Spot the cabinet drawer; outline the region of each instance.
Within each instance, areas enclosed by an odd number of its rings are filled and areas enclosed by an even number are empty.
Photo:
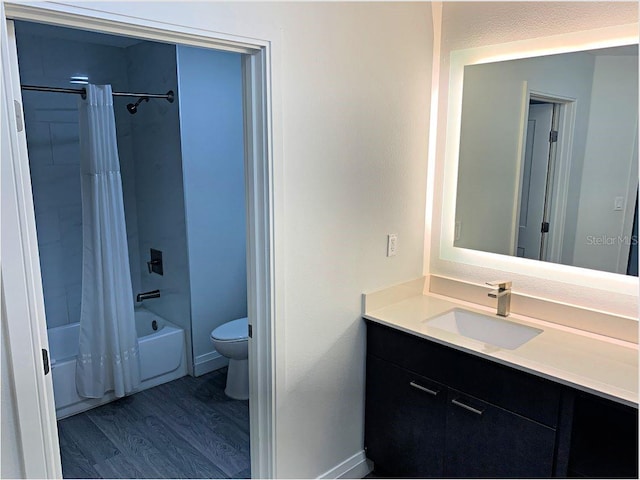
[[[558,420],[561,392],[561,386],[550,381],[452,348],[369,321],[367,325],[367,353],[378,357],[453,388],[551,427],[556,428]]]

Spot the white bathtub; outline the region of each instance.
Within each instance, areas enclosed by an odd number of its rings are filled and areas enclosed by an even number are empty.
[[[139,345],[142,382],[139,391],[185,376],[187,371],[185,340],[184,330],[153,313],[143,308],[137,308],[135,314]],[[79,322],[59,327],[48,329],[49,348],[52,370],[54,394],[57,418],[60,419],[111,401],[116,398],[112,393],[107,393],[102,399],[86,399],[77,394],[75,382],[76,358],[78,352]],[[155,320],[157,331],[151,326]]]

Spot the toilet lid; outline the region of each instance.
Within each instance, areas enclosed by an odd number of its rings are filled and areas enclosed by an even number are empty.
[[[211,338],[218,340],[227,341],[247,339],[248,337],[248,317],[235,320],[223,324],[214,329],[211,333]]]

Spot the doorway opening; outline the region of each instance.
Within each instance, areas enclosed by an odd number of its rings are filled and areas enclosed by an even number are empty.
[[[518,225],[515,249],[517,256],[532,259],[559,263],[562,255],[562,247],[567,201],[566,195],[571,170],[572,138],[575,121],[575,99],[556,96],[533,91],[529,91],[523,136],[524,142],[520,185]]]
[[[561,104],[538,99],[534,96],[530,96],[525,139],[525,148],[521,194],[520,199],[520,209],[517,248],[517,256],[537,260],[546,260],[546,238],[550,228],[550,209],[556,159],[556,147],[559,135],[558,128]]]
[[[242,316],[249,316],[249,324],[260,325],[260,330],[262,335],[258,343],[256,340],[250,341],[247,338],[249,354],[249,362],[256,363],[256,368],[252,368],[251,374],[250,385],[254,385],[258,380],[260,383],[261,388],[250,387],[251,402],[249,408],[252,416],[250,426],[248,425],[245,434],[247,441],[245,451],[251,450],[251,463],[257,465],[257,468],[250,469],[248,465],[245,469],[236,468],[235,472],[228,469],[238,467],[237,465],[222,470],[222,474],[217,476],[227,476],[232,477],[253,475],[263,477],[271,476],[270,471],[272,464],[271,458],[272,454],[272,446],[270,440],[272,437],[270,429],[271,423],[270,410],[272,400],[270,399],[273,394],[271,379],[271,367],[269,351],[271,343],[271,331],[270,324],[271,312],[270,310],[272,290],[269,280],[270,270],[271,266],[269,262],[271,245],[270,245],[268,232],[270,228],[271,217],[270,216],[270,207],[265,208],[264,199],[270,199],[272,194],[270,190],[270,158],[269,149],[270,142],[268,122],[266,120],[268,117],[267,104],[268,91],[265,90],[267,84],[265,80],[265,73],[268,66],[266,60],[264,48],[259,45],[253,48],[244,47],[228,48],[236,53],[219,50],[227,50],[226,48],[216,49],[213,45],[216,41],[209,41],[213,48],[198,48],[180,44],[174,42],[173,47],[177,49],[182,49],[183,59],[190,54],[201,54],[218,50],[218,53],[224,56],[228,59],[232,58],[236,68],[235,72],[239,74],[235,76],[233,87],[238,94],[239,102],[239,108],[236,104],[237,109],[240,113],[235,125],[239,126],[240,134],[240,146],[241,154],[239,164],[241,174],[241,181],[235,183],[240,185],[240,189],[235,189],[235,195],[243,198],[242,208],[243,212],[238,222],[237,215],[234,220],[243,227],[243,233],[246,227],[246,232],[243,240],[246,240],[246,254],[244,249],[240,255],[232,255],[236,259],[241,258],[242,264],[242,268],[228,269],[224,269],[228,276],[233,276],[237,284],[244,284],[244,290],[243,294],[245,303],[244,312],[226,312],[227,316],[221,316],[212,321],[211,319],[204,319],[204,323],[201,329],[206,329],[206,335],[203,342],[200,334],[196,335],[187,335],[195,332],[194,328],[191,332],[187,332],[188,328],[183,329],[186,347],[181,355],[177,355],[182,358],[178,361],[180,367],[171,369],[171,372],[185,373],[187,372],[195,376],[214,370],[218,367],[223,366],[225,361],[220,355],[215,355],[215,352],[198,352],[197,347],[194,345],[197,340],[202,345],[204,343],[211,345],[212,343],[209,335],[213,329],[217,326],[214,322],[222,323]],[[38,156],[38,149],[46,147],[46,145],[38,144],[39,135],[30,135],[29,129],[32,133],[40,129],[48,131],[47,135],[43,135],[42,138],[48,138],[50,155],[44,154],[44,157],[40,157],[39,160],[44,159],[43,164],[63,166],[63,170],[71,170],[76,147],[76,139],[73,134],[68,133],[73,130],[73,126],[67,125],[76,123],[73,119],[73,108],[63,108],[46,109],[48,108],[39,109],[45,112],[38,112],[34,115],[30,115],[29,123],[26,124],[27,134],[29,159],[32,160]],[[35,209],[36,224],[38,229],[38,237],[43,233],[47,235],[47,240],[54,242],[58,241],[62,243],[61,237],[74,228],[65,228],[68,226],[76,228],[79,227],[77,217],[74,222],[72,215],[69,215],[67,226],[61,229],[61,216],[59,211],[52,217],[57,217],[57,226],[53,220],[47,224],[46,216],[39,216],[43,220],[38,223],[38,214],[48,207],[46,200],[45,202],[36,202]],[[72,36],[77,35],[84,38],[86,44],[100,45],[99,49],[106,46],[100,43],[105,41],[107,35],[87,31],[79,30],[67,29],[63,27],[43,26],[41,28],[53,29],[63,37],[67,34]],[[166,178],[172,176],[166,172],[162,172],[164,165],[157,162],[153,164],[153,159],[150,164],[144,168],[138,169],[133,164],[134,177],[143,177],[147,174],[151,177],[155,174],[159,173],[164,173]],[[47,178],[43,178],[41,183],[44,187],[35,188],[35,181],[30,183],[27,179],[28,184],[20,185],[23,194],[31,194],[31,183],[34,184],[33,192],[34,196],[41,195],[48,188],[53,188],[54,178],[50,176]],[[146,112],[151,113],[154,107],[163,111],[154,113],[167,113],[168,109],[167,105],[161,104],[159,102],[155,105],[147,100],[145,103],[137,102],[136,109],[136,119],[143,116]],[[143,45],[138,48],[143,50],[148,48],[151,42],[147,42],[143,39],[134,39],[126,37],[127,27],[120,25],[119,29],[123,32],[123,36],[113,35],[108,35],[114,42],[122,41],[123,43],[132,42],[137,45]],[[59,296],[64,298],[59,299],[58,305],[60,312],[66,308],[67,318],[69,318],[70,304],[70,298],[75,297],[67,292],[66,284],[62,283],[64,290]],[[149,66],[149,58],[153,58],[153,53],[150,55],[140,55],[145,58],[139,63],[134,61],[130,61],[128,66],[126,60],[124,61],[125,67],[129,66],[134,69],[139,66],[141,70]],[[138,256],[140,257],[138,263],[149,263],[149,275],[157,274],[156,269],[157,265],[153,264],[154,258],[147,259],[143,254],[142,249],[139,249]],[[30,62],[29,57],[19,58],[15,57],[15,64],[22,70],[24,66],[28,69],[34,67],[38,62]],[[162,154],[162,147],[167,148],[167,143],[170,139],[166,134],[161,141],[156,141],[156,155]],[[194,229],[194,233],[185,232],[183,236],[186,241],[191,240],[197,241],[201,237],[197,234],[203,226]],[[190,213],[187,209],[184,213],[184,222],[188,224],[189,218],[202,219],[201,212]],[[43,422],[47,423],[51,421],[55,424],[55,418],[51,419],[50,415],[51,411],[47,408],[43,408],[43,411],[39,413],[42,416]],[[190,243],[182,254],[188,258],[185,263],[188,271],[189,263],[189,254],[198,248]],[[126,144],[131,142],[134,136],[131,128],[122,135],[120,139]],[[164,275],[168,274],[171,268],[170,264],[173,263],[175,268],[177,263],[170,261],[165,252],[164,261]],[[192,292],[188,307],[189,321],[193,321],[195,317],[193,305],[193,292]],[[60,51],[58,59],[60,60],[57,65],[52,66],[53,69],[60,67],[60,72],[56,73],[62,73],[62,66],[65,55],[70,57],[73,55],[66,55],[64,51]],[[145,214],[139,215],[143,211],[138,207],[141,205],[137,205],[131,211],[136,213],[130,215],[133,217],[140,215],[138,220],[147,221],[143,218],[147,218]],[[183,155],[185,143],[193,147],[193,141],[184,142],[186,141],[179,137],[176,142]],[[70,76],[79,77],[81,72],[75,71],[67,75],[63,75],[64,80],[55,77],[55,81],[68,81]],[[156,192],[156,200],[162,196],[168,196],[168,189],[158,188]],[[66,183],[68,179],[66,174],[61,174],[58,179],[62,182],[63,186],[69,187],[72,183]],[[60,270],[71,269],[69,265],[74,262],[59,261]],[[47,317],[55,317],[54,313],[55,307],[52,311],[46,304],[44,309],[47,309]],[[77,188],[63,188],[64,191],[62,196],[72,193]],[[12,38],[15,42],[14,30],[12,21],[8,21],[9,26],[8,30],[14,35]],[[194,188],[190,194],[197,197],[198,194],[202,193],[202,189]],[[202,198],[196,198],[194,202],[197,206],[204,204],[206,206],[208,202],[202,202]],[[33,95],[64,95],[64,93],[35,93],[34,91]],[[131,109],[127,107],[123,110],[132,122]],[[186,191],[182,193],[184,203],[188,203],[189,199],[189,195]],[[98,75],[94,83],[109,83],[109,81],[104,79],[100,80],[100,75]],[[215,268],[210,264],[208,264],[199,257],[199,263],[212,269]],[[148,146],[154,147],[154,140],[147,138],[145,142]],[[143,187],[140,190],[151,190],[154,194],[154,181],[151,181],[151,188]],[[26,155],[22,158],[13,160],[14,162],[21,162],[25,164],[27,160]],[[184,89],[185,97],[188,97],[187,93],[192,93],[196,88],[192,85],[193,90],[189,89]],[[166,473],[168,477],[173,478],[177,475],[175,471]],[[161,91],[149,90],[145,89],[143,93],[162,93]],[[55,400],[58,400],[58,389],[54,382]],[[187,117],[174,119],[174,122],[180,124]],[[137,160],[141,156],[136,154],[130,154],[131,159]],[[51,81],[54,81],[53,77],[49,77],[48,81],[42,82],[51,86]],[[154,382],[160,382],[157,377],[162,377],[163,374],[153,376]],[[170,288],[164,289],[168,295],[164,296],[171,296],[172,292]],[[167,32],[167,37],[169,43],[172,38],[171,32]],[[56,40],[71,41],[71,38],[56,38]],[[156,129],[163,130],[153,119],[151,123],[155,123]],[[34,211],[29,212],[25,212],[28,217],[30,214],[33,220]],[[191,126],[198,123],[198,119],[195,120],[191,119]],[[242,275],[237,272],[240,271],[246,276],[246,280],[242,281]],[[203,477],[202,473],[198,474],[193,473],[192,476],[197,477]],[[260,361],[257,360],[258,355],[267,357]],[[53,438],[45,438],[44,441],[54,442]],[[130,43],[128,46],[120,46],[116,48],[128,48],[132,46]],[[203,117],[200,123],[205,123],[204,113],[200,113]],[[153,296],[142,297],[144,302],[146,298],[158,298]],[[146,199],[139,203],[153,203]],[[50,352],[55,347],[52,343],[49,347]],[[186,444],[193,446],[194,442],[190,440]],[[151,254],[157,253],[158,249],[152,249]],[[162,44],[162,48],[166,48],[170,43]],[[67,239],[70,245],[74,243],[74,240]],[[102,40],[96,41],[97,36],[102,36]],[[201,179],[206,178],[205,174],[197,177]],[[222,221],[218,221],[218,226],[224,225]],[[188,284],[191,285],[192,278],[188,278]],[[94,41],[87,41],[87,37],[91,37]],[[173,268],[174,275],[179,269]],[[43,250],[44,244],[41,244],[39,249]],[[176,100],[180,101],[180,95],[179,93]],[[228,187],[231,182],[224,182]],[[138,264],[138,271],[143,270]],[[218,276],[225,276],[220,271]],[[187,327],[194,327],[193,322]],[[130,195],[131,198],[136,198],[136,195]],[[205,297],[204,300],[210,300],[210,297]],[[199,45],[204,42],[200,38]],[[124,103],[132,101],[128,98]],[[56,462],[56,458],[52,458],[51,461]],[[38,253],[36,249],[35,254],[37,259]],[[39,153],[45,153],[43,148]],[[138,292],[148,294],[153,292]],[[156,319],[156,325],[161,322]],[[108,476],[114,476],[112,471]],[[153,324],[151,321],[151,327],[154,331]],[[67,54],[74,50],[67,50]],[[132,265],[137,262],[131,260]],[[55,453],[56,447],[51,450]],[[146,287],[138,289],[143,291]],[[122,476],[128,478],[126,473]],[[52,40],[52,35],[47,38]],[[47,46],[50,48],[52,41]],[[263,305],[259,310],[258,305]],[[259,375],[259,380],[254,378]],[[215,380],[220,384],[220,379]],[[44,172],[43,177],[48,176]],[[135,223],[134,219],[129,223]],[[60,245],[59,250],[64,249]],[[42,270],[46,270],[44,264]],[[38,329],[43,325],[37,325]],[[123,89],[127,92],[132,90]],[[61,25],[65,22],[63,18]],[[228,45],[232,43],[227,40]],[[43,398],[45,404],[47,399]],[[117,459],[113,462],[119,463]],[[54,116],[50,118],[46,115]],[[24,148],[25,153],[28,148]],[[155,75],[150,74],[151,78]],[[163,377],[162,381],[167,380]],[[119,65],[122,66],[122,60]],[[145,98],[142,95],[140,99]],[[57,283],[54,281],[48,283]],[[201,294],[199,298],[203,299]],[[165,359],[162,356],[158,358]],[[224,390],[224,381],[222,387]],[[112,44],[111,47],[116,47]],[[124,194],[125,198],[128,195]],[[224,231],[224,228],[219,229]],[[210,242],[208,247],[211,247]],[[213,286],[209,285],[210,289]],[[180,36],[176,34],[175,37]],[[35,117],[35,124],[33,121]],[[139,35],[139,32],[135,34]],[[59,465],[59,459],[57,461]]]

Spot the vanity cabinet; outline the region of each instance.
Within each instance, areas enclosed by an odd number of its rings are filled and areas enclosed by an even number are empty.
[[[367,360],[367,375],[366,440],[367,456],[375,462],[377,470],[396,476],[428,478],[488,476],[492,478],[522,476],[551,477],[556,431],[551,428],[463,393],[369,354]]]
[[[626,407],[583,393],[549,380],[432,341],[372,322],[368,322],[365,424],[365,449],[368,458],[374,462],[376,474],[398,477],[501,478],[532,478],[578,476],[609,476],[603,472],[618,473],[622,476],[637,476],[637,409]],[[595,415],[602,420],[589,420]],[[615,448],[606,447],[613,441]]]

